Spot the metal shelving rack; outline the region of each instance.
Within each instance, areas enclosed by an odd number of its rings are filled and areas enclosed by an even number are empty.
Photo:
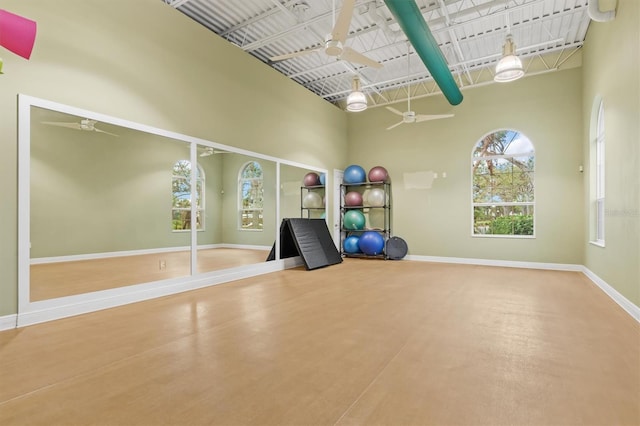
[[[362,253],[348,253],[344,251],[344,240],[351,235],[359,235],[367,231],[375,231],[381,233],[384,239],[386,248],[386,241],[392,236],[392,211],[391,182],[367,182],[363,183],[350,184],[344,183],[340,185],[340,228],[341,232],[340,251],[341,255],[345,257],[376,258],[387,259],[386,251],[379,255],[369,255]],[[372,211],[381,210],[384,212],[384,228],[374,228],[368,229],[365,225],[365,229],[360,230],[346,229],[344,225],[344,214],[349,210],[361,210],[368,220]],[[373,206],[367,205],[366,201],[360,206],[345,206],[345,194],[353,190],[363,193],[374,188],[379,188],[383,189],[385,196],[385,202],[383,206]]]

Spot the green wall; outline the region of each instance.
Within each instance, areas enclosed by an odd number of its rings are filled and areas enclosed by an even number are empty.
[[[455,118],[397,127],[391,131],[383,130],[398,119],[384,108],[372,108],[360,114],[347,114],[322,100],[157,0],[65,0],[64,5],[44,0],[4,0],[3,8],[38,21],[37,43],[30,62],[3,51],[4,75],[0,77],[0,177],[3,181],[0,220],[5,226],[0,243],[0,316],[16,312],[17,284],[17,93],[22,93],[229,145],[328,169],[343,168],[353,162],[368,168],[378,164],[387,167],[393,180],[393,233],[408,240],[410,254],[555,263],[584,264],[636,305],[640,305],[640,228],[639,129],[640,94],[638,74],[640,6],[636,0],[619,0],[617,19],[608,23],[591,23],[585,46],[582,68],[569,68],[556,73],[528,77],[516,82],[464,90],[465,101],[454,109],[438,96],[412,101],[412,109],[419,113],[455,112]],[[471,238],[471,150],[479,138],[493,130],[512,127],[528,136],[536,147],[536,239]],[[594,96],[603,96],[606,108],[607,150],[607,193],[606,248],[589,245],[589,122]],[[440,174],[429,190],[404,189],[403,173],[430,170]],[[220,235],[231,225],[221,219]],[[236,178],[238,170],[226,170]]]
[[[582,128],[585,171],[584,177],[585,199],[582,210],[591,218],[585,222],[583,243],[584,265],[636,305],[640,307],[640,176],[640,45],[640,3],[636,0],[619,0],[615,20],[604,23],[591,22],[584,49]],[[597,96],[604,101],[605,116],[605,247],[599,247],[588,243],[593,234],[593,210],[589,187],[592,180],[592,160],[590,155],[593,139],[590,131],[592,107]]]
[[[582,178],[579,167],[582,162],[581,123],[581,68],[573,68],[560,72],[529,77],[507,84],[498,84],[466,90],[463,103],[454,109],[437,96],[411,101],[413,111],[426,114],[453,112],[454,118],[402,125],[386,132],[385,128],[399,119],[384,108],[371,109],[349,119],[349,161],[369,169],[378,164],[388,169],[392,180],[394,234],[405,239],[412,255],[576,264],[582,264],[583,205]],[[516,129],[528,136],[536,148],[535,205],[535,239],[471,237],[471,154],[475,144],[487,133],[504,128]],[[430,189],[404,189],[403,173],[430,171],[438,173]],[[406,111],[406,103],[395,106]]]
[[[0,178],[3,182],[0,207],[0,220],[5,226],[0,243],[0,316],[17,312],[17,96],[21,93],[208,140],[327,169],[339,168],[346,162],[347,118],[343,111],[316,96],[158,0],[66,0],[62,3],[43,0],[4,0],[2,8],[34,20],[38,23],[38,33],[31,59],[27,61],[2,49],[5,73],[0,79]]]

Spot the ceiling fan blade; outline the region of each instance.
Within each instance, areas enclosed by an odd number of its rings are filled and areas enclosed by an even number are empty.
[[[400,115],[398,116],[403,116],[403,113],[400,111],[392,107],[388,106],[385,108],[387,109],[395,114]]]
[[[332,40],[339,41],[343,44],[345,43],[348,33],[352,17],[355,4],[355,0],[344,0],[340,13],[331,32]]]
[[[404,121],[401,121],[389,127],[388,126],[386,130],[390,130],[404,123]]]
[[[112,136],[119,137],[119,135],[109,132],[102,130],[99,129],[94,127],[93,130],[100,133],[104,133]]]
[[[453,117],[455,115],[453,114],[444,114],[440,115],[416,115],[415,123],[416,122],[421,122],[425,121],[441,119]]]
[[[42,124],[50,125],[75,129],[79,130],[82,128],[81,127],[80,123],[68,122],[55,122],[43,121]]]
[[[318,47],[311,49],[303,50],[286,54],[274,56],[269,58],[270,61],[275,62],[281,61],[289,59],[296,57],[302,56],[313,53],[319,51],[323,49],[323,47]]]
[[[349,47],[344,47],[341,56],[340,54],[340,59],[345,60],[349,62],[353,62],[368,66],[374,68],[381,68],[383,65],[354,50]]]

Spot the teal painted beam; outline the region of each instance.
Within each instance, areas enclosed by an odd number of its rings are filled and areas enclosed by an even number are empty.
[[[436,41],[426,23],[417,5],[414,0],[385,0],[386,4],[417,53],[451,105],[457,105],[461,103],[463,99],[462,93],[458,87],[445,59]]]

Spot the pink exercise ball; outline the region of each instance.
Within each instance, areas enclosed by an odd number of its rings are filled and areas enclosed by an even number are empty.
[[[344,201],[346,206],[362,206],[363,204],[363,199],[362,195],[358,192],[354,191],[350,191],[345,194],[345,199]]]
[[[304,176],[303,183],[305,187],[314,186],[320,185],[320,177],[317,173],[313,172],[309,172],[311,173],[308,173]]]
[[[386,182],[389,178],[387,170],[384,167],[380,166],[376,166],[372,168],[371,168],[368,174],[368,178],[370,182]]]

